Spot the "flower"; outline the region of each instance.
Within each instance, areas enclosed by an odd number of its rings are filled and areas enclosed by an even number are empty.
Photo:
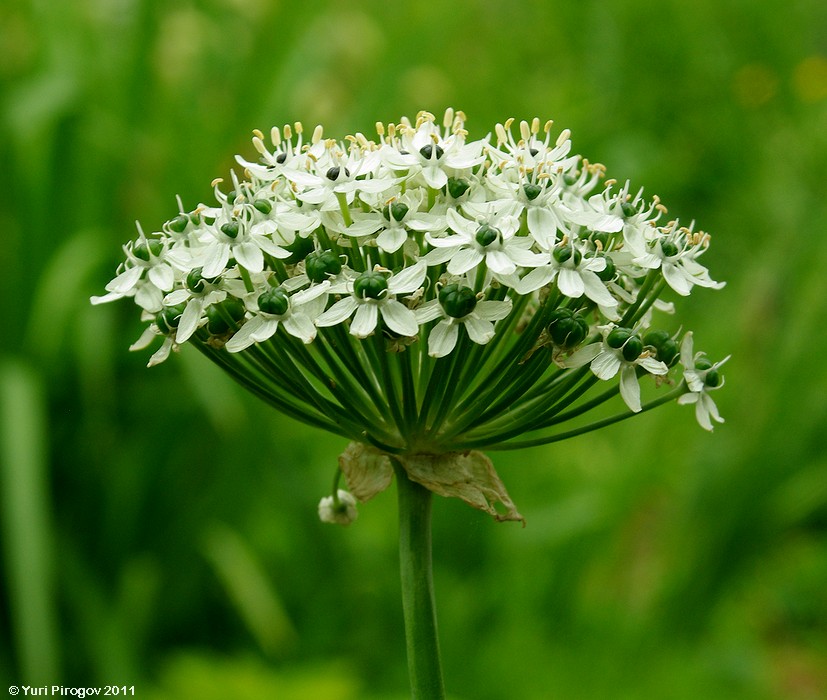
[[[346,526],[355,521],[358,517],[357,502],[353,495],[343,489],[338,489],[335,496],[330,496],[322,498],[318,506],[318,512],[320,520],[325,523],[336,524]]]
[[[664,292],[687,296],[697,288],[721,289],[698,260],[712,242],[708,234],[659,219],[666,211],[659,199],[611,180],[601,187],[606,168],[573,153],[570,131],[554,134],[551,122],[506,120],[483,139],[469,140],[464,113],[448,109],[440,125],[429,111],[393,124],[378,123],[373,141],[360,132],[339,141],[324,137],[320,125],[307,135],[299,123],[252,134],[256,159],[236,158],[244,173],[213,181],[215,203],[186,210],[179,198],[175,214],[148,237],[139,226],[137,238],[123,247],[124,259],[96,304],[130,297],[138,306],[146,329],[131,349],[142,349],[161,339],[149,362],[158,365],[184,346],[193,346],[267,403],[300,420],[350,440],[349,457],[339,463],[359,501],[387,486],[396,467],[432,491],[458,497],[496,516],[495,502],[507,508],[509,519],[521,519],[482,449],[509,449],[555,441],[637,414],[671,399],[694,404],[702,428],[721,420],[709,394],[723,385],[716,365],[693,351],[690,331],[678,351],[676,333],[652,325],[675,308]],[[603,401],[616,401],[621,412],[590,424],[585,414]],[[322,507],[323,518],[342,518],[342,495]]]
[[[605,381],[613,378],[620,372],[619,391],[624,401],[632,412],[638,412],[642,410],[637,372],[638,367],[653,375],[665,375],[668,371],[667,364],[653,357],[645,348],[642,339],[632,329],[609,326],[603,329],[603,342],[586,345],[581,348],[565,361],[565,366],[575,368],[588,363],[591,370],[597,378]]]
[[[683,375],[689,391],[678,398],[678,403],[684,405],[691,404],[695,405],[696,418],[700,426],[706,430],[712,432],[713,428],[712,420],[722,424],[724,420],[720,415],[714,401],[708,393],[724,387],[724,378],[719,372],[720,367],[729,360],[729,356],[717,363],[711,363],[703,352],[693,353],[693,332],[687,332],[681,344],[680,355],[680,360],[684,369]]]
[[[451,283],[440,290],[438,299],[434,299],[418,309],[416,315],[419,323],[426,323],[441,317],[440,321],[430,332],[428,338],[428,354],[432,357],[443,357],[451,352],[457,344],[459,326],[464,327],[470,339],[475,343],[483,345],[489,342],[495,335],[495,327],[493,322],[506,318],[511,311],[512,305],[511,301],[480,301],[470,287]]]
[[[341,323],[354,315],[349,332],[357,338],[365,338],[375,331],[380,313],[385,324],[393,331],[403,336],[414,336],[419,329],[415,314],[395,298],[398,294],[412,293],[422,286],[427,270],[424,261],[420,261],[395,275],[379,266],[370,271],[363,272],[344,285],[352,293],[334,304],[316,319],[316,326],[327,327]],[[337,288],[331,288],[331,292],[335,292]]]

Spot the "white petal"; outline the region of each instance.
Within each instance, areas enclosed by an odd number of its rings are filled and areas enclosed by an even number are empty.
[[[171,338],[166,337],[160,349],[153,354],[150,359],[147,366],[150,367],[157,365],[163,362],[168,358],[173,347],[173,342]]]
[[[593,361],[601,352],[603,348],[603,344],[599,342],[584,346],[575,352],[570,356],[563,363],[565,367],[573,368],[580,367]]]
[[[139,338],[129,348],[130,351],[135,351],[144,349],[150,345],[157,336],[151,325],[143,331],[143,332]]]
[[[382,218],[378,217],[356,221],[349,226],[340,228],[340,232],[351,237],[360,237],[373,234],[383,226]]]
[[[614,377],[621,368],[621,361],[619,355],[619,351],[605,350],[596,357],[591,364],[591,369],[596,376],[602,380],[608,380]]]
[[[133,267],[126,270],[117,276],[104,287],[107,291],[119,294],[125,294],[131,290],[137,283],[141,277],[144,268],[140,267]]]
[[[696,403],[695,410],[696,418],[700,426],[704,429],[711,432],[713,430],[713,426],[710,420],[709,413],[703,401],[704,395],[700,393],[699,399]]]
[[[556,274],[557,269],[550,265],[545,265],[531,270],[520,282],[515,288],[519,294],[524,295],[539,289],[552,281]]]
[[[384,301],[381,305],[381,315],[386,324],[390,329],[399,334],[408,337],[414,336],[418,331],[418,323],[415,314],[409,309],[401,303],[392,299]]]
[[[557,233],[557,223],[555,218],[549,210],[543,207],[533,206],[529,206],[527,214],[527,224],[529,231],[534,239],[542,246],[549,249],[555,245]]]
[[[668,368],[665,363],[652,357],[645,357],[638,360],[637,364],[644,368],[648,373],[656,375],[662,375],[668,373]]]
[[[428,339],[428,351],[430,356],[435,357],[442,357],[450,353],[455,347],[458,335],[458,325],[448,319],[444,319],[431,330]]]
[[[366,302],[358,306],[350,328],[350,333],[358,338],[364,338],[370,335],[375,330],[378,320],[378,308],[376,303],[372,302]]]
[[[427,262],[420,260],[411,266],[404,269],[389,280],[388,285],[389,291],[394,294],[403,294],[413,292],[421,287],[427,273]]]
[[[462,321],[471,340],[478,344],[486,344],[493,338],[495,333],[493,324],[489,321],[478,318],[473,314]]]
[[[169,306],[174,306],[183,303],[189,299],[190,295],[189,291],[186,289],[180,289],[169,293],[164,298],[164,303]]]
[[[230,248],[229,244],[217,243],[210,245],[207,251],[202,268],[202,276],[208,278],[216,277],[224,271],[229,260]]]
[[[581,280],[584,286],[586,296],[599,305],[609,307],[616,306],[617,302],[597,275],[593,272],[586,270],[581,270],[580,275]]]
[[[377,245],[383,250],[389,253],[396,252],[404,244],[408,237],[406,231],[400,227],[388,228],[383,231],[377,236],[376,241]]]
[[[470,248],[465,248],[455,253],[448,263],[447,269],[451,274],[460,275],[476,267],[484,259],[484,254],[476,249]]]
[[[429,187],[439,190],[447,184],[448,180],[448,176],[442,169],[437,166],[427,166],[422,169],[422,175]]]
[[[668,284],[674,291],[683,296],[687,296],[690,294],[692,285],[688,277],[680,267],[666,262],[662,267],[662,273]]]
[[[238,352],[252,345],[255,341],[252,337],[265,321],[263,317],[259,316],[255,316],[244,324],[225,345],[227,351],[233,353]]]
[[[512,305],[510,300],[504,301],[482,301],[478,302],[472,314],[481,319],[489,321],[495,321],[505,318],[511,311]]]
[[[641,412],[640,389],[637,379],[634,365],[625,365],[621,371],[620,384],[620,393],[627,406],[634,412]]]
[[[358,304],[355,298],[351,296],[343,299],[337,302],[329,309],[323,313],[316,319],[315,324],[320,327],[326,327],[338,324],[350,317],[356,309]]]
[[[187,304],[181,316],[176,335],[176,342],[182,343],[189,339],[197,329],[203,312],[203,300],[199,298],[193,298]]]
[[[92,305],[97,305],[117,300],[124,298],[124,295],[119,293],[110,293],[100,296],[94,296],[90,297],[90,301]]]
[[[145,283],[138,286],[135,295],[135,301],[141,308],[154,313],[160,311],[163,306],[163,295],[161,291],[152,284]]]
[[[585,290],[585,285],[580,275],[577,271],[566,268],[561,268],[558,275],[557,282],[558,287],[565,296],[572,298],[578,298],[582,296]]]
[[[283,323],[285,330],[292,335],[300,339],[306,344],[311,343],[316,336],[317,331],[315,326],[308,316],[303,313],[292,313]]]
[[[257,343],[263,342],[269,339],[277,332],[279,321],[277,318],[265,317],[257,317],[262,319],[260,324],[258,326],[251,334],[252,340]]]
[[[422,305],[415,310],[415,316],[420,324],[429,322],[443,316],[443,312],[438,300],[434,299]]]
[[[487,252],[485,256],[487,266],[494,273],[507,275],[516,271],[516,264],[508,257],[504,251],[500,250],[493,250]]]
[[[156,265],[150,268],[148,274],[149,280],[159,289],[165,292],[169,291],[173,288],[174,282],[174,274],[172,268],[164,264]]]
[[[233,247],[233,254],[239,264],[251,272],[262,272],[264,263],[263,255],[261,249],[251,241],[247,240]]]

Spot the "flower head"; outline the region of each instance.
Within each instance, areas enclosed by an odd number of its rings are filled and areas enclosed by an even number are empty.
[[[463,112],[447,111],[440,125],[428,111],[395,124],[378,123],[374,141],[359,133],[339,141],[324,137],[320,126],[308,138],[299,123],[253,136],[254,160],[236,158],[244,172],[213,182],[216,203],[186,210],[179,199],[176,214],[150,236],[143,233],[124,247],[125,259],[94,304],[132,297],[147,325],[134,350],[161,340],[149,363],[160,363],[185,344],[194,346],[263,400],[296,418],[371,448],[350,450],[348,479],[383,475],[360,490],[350,488],[361,500],[389,483],[388,455],[396,455],[412,479],[494,513],[492,502],[511,503],[491,465],[475,448],[504,449],[553,442],[641,412],[672,398],[694,404],[702,428],[721,420],[709,393],[723,385],[715,365],[693,351],[691,333],[686,333],[679,354],[675,334],[650,325],[670,306],[661,294],[689,295],[697,287],[720,289],[698,260],[711,244],[709,234],[658,220],[665,211],[659,200],[609,180],[601,187],[605,167],[572,153],[571,132],[553,133],[551,122],[506,120],[484,139],[469,140]],[[353,519],[347,494],[319,507],[323,519]],[[621,413],[590,424],[583,417],[592,407],[614,400]],[[684,381],[673,381],[679,356]]]

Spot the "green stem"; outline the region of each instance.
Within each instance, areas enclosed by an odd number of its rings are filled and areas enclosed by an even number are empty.
[[[399,516],[399,538],[401,583],[409,675],[413,700],[441,700],[445,697],[441,671],[432,575],[431,536],[431,492],[419,484],[410,480],[400,462],[391,457],[397,477]]]

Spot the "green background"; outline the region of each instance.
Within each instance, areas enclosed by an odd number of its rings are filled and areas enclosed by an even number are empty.
[[[728,287],[678,300],[679,319],[714,360],[731,353],[725,389],[714,395],[727,422],[709,436],[696,425],[691,408],[673,405],[603,431],[545,448],[495,455],[495,464],[529,526],[500,524],[454,500],[435,506],[435,577],[447,688],[454,699],[814,699],[827,697],[827,368],[822,356],[827,345],[827,4],[819,0],[500,2],[319,2],[108,0],[0,3],[0,252],[3,317],[0,359],[0,691],[7,685],[135,686],[135,696],[153,700],[249,698],[398,700],[407,696],[392,490],[361,508],[360,519],[347,530],[319,524],[315,504],[329,490],[342,442],[281,417],[240,390],[189,348],[160,367],[145,369],[148,354],[126,351],[142,330],[135,307],[127,302],[92,308],[88,301],[110,278],[138,218],[149,232],[176,213],[175,193],[190,207],[211,197],[209,181],[228,173],[237,152],[251,158],[250,131],[297,120],[337,137],[423,110],[464,109],[472,139],[509,117],[550,119],[573,132],[574,151],[607,165],[609,175],[658,194],[674,215],[714,234],[705,263]]]

